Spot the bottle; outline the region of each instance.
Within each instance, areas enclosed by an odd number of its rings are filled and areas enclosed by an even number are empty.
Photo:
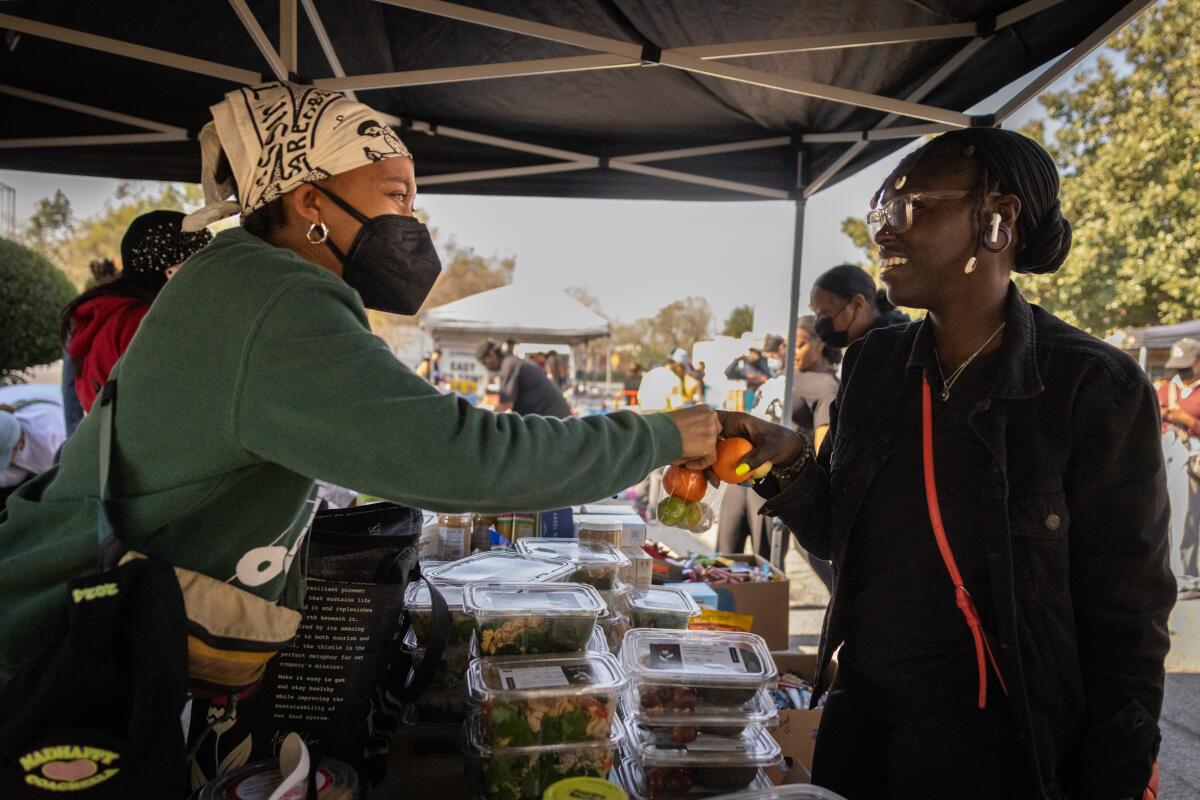
[[[473,525],[473,516],[469,513],[443,513],[438,516],[437,539],[437,559],[444,561],[458,560],[470,554]]]

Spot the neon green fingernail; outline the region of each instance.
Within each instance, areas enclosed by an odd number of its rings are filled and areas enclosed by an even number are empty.
[[[735,474],[740,477],[750,472],[750,468],[748,464],[742,463],[735,468]]]

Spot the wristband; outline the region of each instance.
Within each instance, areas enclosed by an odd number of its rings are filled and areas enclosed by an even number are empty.
[[[771,474],[778,480],[783,480],[793,478],[802,470],[809,460],[810,454],[810,447],[806,438],[805,446],[800,454],[792,463],[785,467],[776,467],[771,470]]]

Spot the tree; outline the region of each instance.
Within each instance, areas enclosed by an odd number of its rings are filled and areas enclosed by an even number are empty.
[[[738,338],[744,334],[753,330],[754,320],[754,308],[749,305],[740,305],[733,309],[724,324],[721,335]]]
[[[60,323],[62,310],[74,295],[75,289],[62,272],[40,253],[9,240],[0,239],[0,307],[5,311],[0,317],[0,383],[8,382],[15,375],[31,367],[56,361],[61,357]]]
[[[73,221],[73,213],[70,200],[61,189],[56,189],[53,196],[39,199],[35,205],[22,237],[24,244],[52,261],[60,263],[63,245],[70,235]]]
[[[606,374],[606,362],[609,356],[610,342],[603,339],[594,339],[589,341],[577,350],[576,355],[578,368],[582,370],[587,377],[598,380]],[[608,320],[609,316],[603,311],[598,298],[585,288],[577,286],[566,287],[563,291],[582,305]],[[610,332],[613,327],[610,320]]]
[[[695,343],[710,336],[713,323],[712,311],[705,298],[689,297],[683,300],[676,301],[660,309],[654,317],[640,319],[631,324],[617,324],[613,326],[614,346],[626,353],[643,365],[662,363],[674,348],[681,347],[690,350]]]
[[[1061,209],[1074,228],[1074,245],[1066,264],[1055,274],[1021,279],[1027,295],[1066,319],[1100,336],[1120,327],[1175,323],[1198,317],[1200,286],[1196,266],[1200,258],[1200,54],[1195,20],[1200,17],[1200,0],[1169,0],[1146,9],[1109,43],[1114,53],[1099,58],[1096,66],[1079,74],[1070,90],[1044,95],[1039,99],[1053,125],[1048,138],[1045,125],[1032,125],[1024,132],[1044,142],[1062,173]]]
[[[854,246],[864,251],[866,260],[860,263],[861,267],[871,274],[878,284],[879,256],[879,248],[875,243],[863,218],[855,216],[844,218],[841,225],[841,230],[852,242]]]

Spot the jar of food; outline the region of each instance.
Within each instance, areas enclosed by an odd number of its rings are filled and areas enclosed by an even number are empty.
[[[444,513],[439,515],[437,529],[437,559],[445,561],[451,561],[463,558],[470,554],[471,541],[473,526],[473,515],[469,513]]]
[[[599,520],[590,519],[579,522],[576,533],[577,538],[583,541],[598,541],[607,543],[616,548],[621,547],[623,524],[618,520]]]
[[[485,551],[491,549],[490,531],[496,524],[497,520],[496,516],[476,514],[473,517],[473,528],[471,546],[473,552]]]

